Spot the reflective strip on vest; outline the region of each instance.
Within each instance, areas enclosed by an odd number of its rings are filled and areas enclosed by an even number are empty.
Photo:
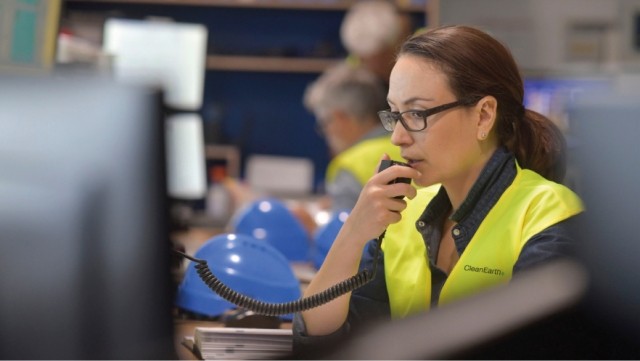
[[[390,136],[384,136],[365,140],[354,145],[332,159],[328,166],[326,173],[326,182],[331,183],[335,178],[340,170],[344,169],[353,174],[362,186],[375,174],[379,162],[382,155],[386,153],[394,160],[401,160],[400,149],[391,143]]]
[[[581,212],[583,208],[581,200],[567,187],[547,180],[530,170],[523,170],[518,167],[516,177],[483,221],[448,277],[441,292],[438,304],[442,305],[479,292],[488,288],[508,282],[512,276],[512,270],[523,247],[530,238],[547,228]],[[384,253],[385,275],[390,302],[392,318],[400,318],[429,309],[431,294],[431,277],[427,251],[423,240],[415,224],[427,205],[437,193],[441,186],[437,185],[421,189],[402,214],[402,220],[388,228],[382,247]]]

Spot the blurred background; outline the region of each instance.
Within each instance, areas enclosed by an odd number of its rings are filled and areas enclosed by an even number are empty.
[[[326,70],[342,62],[365,66],[372,32],[343,29],[350,10],[364,0],[5,0],[0,3],[0,75],[33,79],[89,77],[106,78],[125,85],[156,87],[163,95],[157,118],[163,132],[166,199],[169,245],[193,255],[215,236],[242,230],[259,239],[272,239],[272,245],[285,255],[302,286],[314,274],[346,214],[332,212],[326,202],[325,173],[332,155],[322,134],[317,131],[316,118],[303,104],[304,90]],[[389,0],[403,18],[406,34],[445,24],[465,24],[480,27],[506,43],[520,65],[525,84],[525,106],[549,116],[566,134],[569,147],[569,167],[565,183],[582,195],[593,189],[579,152],[588,136],[596,136],[577,125],[586,114],[571,107],[585,94],[613,94],[638,95],[640,74],[640,0]],[[189,263],[172,259],[172,279],[176,286],[182,281]],[[363,27],[388,29],[377,25],[386,20],[373,13],[361,21]],[[255,215],[265,209],[283,209],[281,218],[265,220]],[[14,149],[1,154],[5,162],[20,163],[24,154]],[[73,103],[75,91],[66,99],[62,93],[51,99]],[[9,123],[21,115],[5,113],[1,119]],[[274,237],[297,239],[297,244],[277,242]],[[595,164],[588,164],[589,172],[598,172]],[[283,228],[295,233],[278,236]],[[635,144],[624,145],[625,150],[635,149]],[[2,198],[0,207],[11,208]]]

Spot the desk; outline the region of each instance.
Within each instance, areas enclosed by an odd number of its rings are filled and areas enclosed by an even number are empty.
[[[196,327],[221,327],[225,326],[221,322],[213,321],[192,320],[188,319],[176,318],[174,321],[174,345],[178,359],[183,360],[198,360],[197,356],[183,344],[184,337],[194,337],[194,332]],[[212,237],[223,232],[219,229],[209,228],[194,228],[186,232],[177,233],[173,235],[174,240],[180,245],[184,247],[186,253],[193,256],[199,248],[208,240]],[[300,286],[303,291],[306,286],[315,273],[315,270],[310,263],[303,262],[299,263],[292,263],[293,270],[300,282]],[[186,269],[188,262],[184,262],[178,274],[174,275],[177,282],[179,283]],[[280,328],[291,328],[291,322],[283,322]]]
[[[176,318],[174,321],[174,345],[178,359],[183,360],[198,360],[195,354],[189,350],[186,346],[182,344],[185,336],[194,336],[194,331],[196,327],[218,327],[222,326],[221,322],[190,320]],[[192,228],[187,231],[181,232],[177,232],[171,236],[177,245],[184,247],[185,253],[192,255],[210,238],[222,232],[222,230],[215,228]],[[188,262],[182,262],[180,269],[175,271],[174,278],[177,284],[181,281],[187,266]]]
[[[183,344],[184,337],[194,337],[195,327],[221,327],[225,326],[221,322],[213,321],[205,321],[181,319],[176,319],[174,322],[174,343],[178,359],[183,360],[199,360],[197,356]],[[291,328],[291,322],[283,322],[280,328],[287,329]]]
[[[198,360],[195,354],[184,345],[183,341],[185,337],[193,337],[195,328],[198,327],[220,327],[224,326],[220,322],[188,320],[176,319],[174,322],[174,343],[178,359],[183,360]]]

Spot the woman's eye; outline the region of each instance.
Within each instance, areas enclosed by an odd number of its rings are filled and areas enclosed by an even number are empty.
[[[410,111],[406,113],[408,117],[414,120],[422,119],[422,117],[421,112],[417,111]]]

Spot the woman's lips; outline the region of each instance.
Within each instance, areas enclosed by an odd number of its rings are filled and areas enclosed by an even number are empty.
[[[408,164],[413,167],[416,164],[420,162],[420,160],[409,158],[405,158],[407,157],[403,158],[406,160],[407,164]]]

